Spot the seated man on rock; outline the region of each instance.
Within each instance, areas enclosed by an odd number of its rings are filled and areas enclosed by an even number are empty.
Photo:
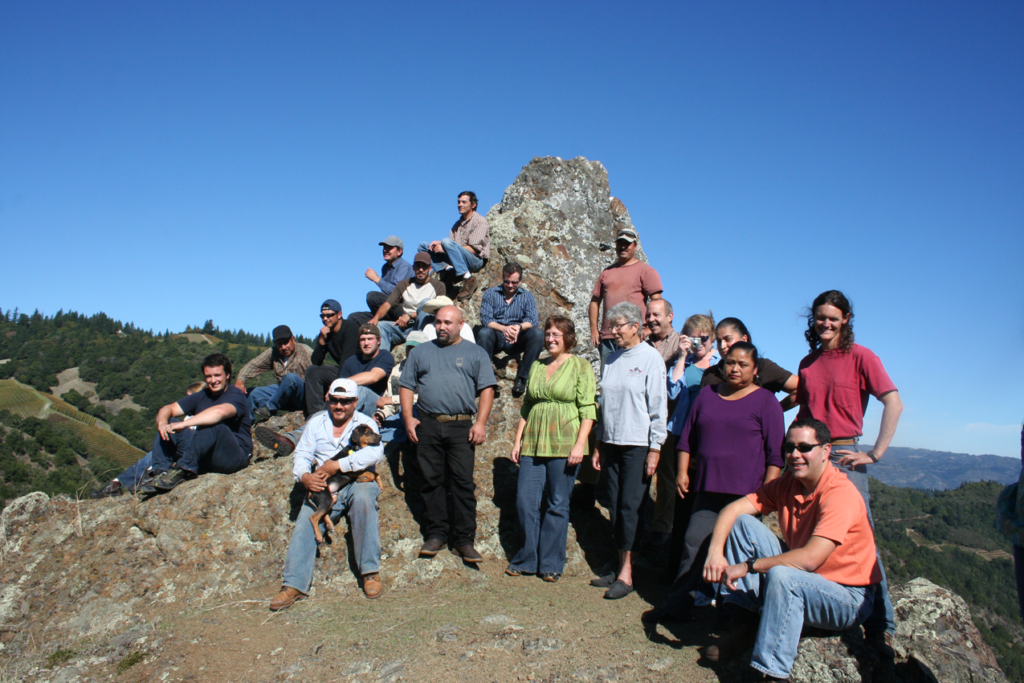
[[[378,326],[381,332],[381,348],[388,351],[395,346],[403,344],[410,331],[421,327],[422,320],[420,310],[426,302],[445,294],[446,289],[444,284],[431,276],[431,259],[425,251],[416,254],[413,265],[414,277],[400,281],[385,302],[376,311],[366,323]],[[400,316],[393,322],[386,321],[392,311],[400,311]]]
[[[249,418],[254,424],[270,418],[278,410],[290,411],[301,410],[304,405],[304,379],[307,368],[311,365],[312,349],[306,345],[297,343],[288,325],[278,325],[272,332],[273,346],[250,361],[242,368],[235,382],[236,387],[245,393],[247,381],[269,371],[273,371],[277,384],[257,387],[248,392]]]
[[[372,416],[379,426],[383,442],[398,441],[404,441],[406,437],[401,413],[400,394],[400,382],[402,373],[408,361],[407,357],[394,367],[390,374],[385,392],[377,402],[375,411]],[[409,333],[405,344],[407,353],[417,346],[428,341],[426,334],[421,331],[415,330]],[[418,397],[414,396],[413,403],[417,401]]]
[[[790,425],[783,448],[788,469],[783,475],[724,508],[715,526],[704,571],[705,581],[722,584],[722,600],[739,614],[732,633],[704,653],[709,662],[724,661],[753,645],[752,667],[772,680],[788,678],[798,651],[801,632],[805,625],[837,632],[859,625],[871,614],[876,585],[881,579],[873,533],[861,494],[842,472],[829,463],[831,433],[825,424],[815,419],[801,419]],[[784,543],[752,515],[777,511]]]
[[[522,267],[514,261],[507,264],[502,268],[503,278],[502,284],[486,290],[481,300],[481,328],[478,333],[478,344],[492,359],[496,352],[503,351],[510,355],[522,352],[522,357],[512,389],[513,396],[521,396],[525,391],[530,369],[539,356],[544,344],[543,332],[540,328],[535,298],[530,292],[522,288]]]
[[[358,326],[351,318],[345,319],[342,314],[342,308],[338,300],[328,299],[322,303],[320,317],[323,325],[317,338],[310,361],[311,365],[307,370],[305,376],[305,406],[304,413],[307,418],[315,413],[325,409],[324,396],[327,389],[334,380],[340,377],[340,368],[358,349]],[[329,353],[337,365],[325,365],[324,361]]]
[[[191,479],[204,472],[231,474],[247,467],[252,453],[251,429],[246,398],[242,391],[229,383],[232,367],[230,360],[222,354],[216,353],[208,356],[201,362],[206,388],[161,408],[156,417],[158,432],[153,445],[152,469],[138,487],[139,492],[150,494],[173,489],[184,480]],[[171,422],[171,418],[187,416],[181,421]]]
[[[377,311],[388,298],[398,283],[414,276],[413,268],[402,256],[404,252],[404,243],[398,236],[390,236],[378,244],[383,248],[383,255],[385,263],[379,276],[373,268],[368,268],[365,272],[365,277],[378,285],[380,291],[371,291],[366,296],[367,307],[371,311]],[[391,321],[397,320],[399,311],[393,310],[383,319]]]
[[[418,252],[428,252],[436,270],[441,271],[451,266],[454,284],[461,285],[456,301],[467,300],[477,289],[478,283],[473,273],[480,271],[490,257],[489,225],[485,217],[476,212],[477,198],[474,192],[466,191],[459,194],[457,206],[460,216],[451,229],[450,236],[441,240],[419,243]]]
[[[359,339],[359,351],[348,359],[341,367],[340,376],[351,380],[357,385],[358,399],[356,411],[369,417],[374,412],[377,402],[386,389],[388,377],[395,364],[394,358],[390,352],[381,348],[380,331],[376,325],[368,323],[360,326],[358,331]]]
[[[336,460],[330,459],[348,445],[353,430],[360,425],[368,425],[377,433],[377,425],[372,419],[356,411],[357,392],[356,385],[351,379],[334,380],[326,395],[328,410],[316,414],[309,421],[293,454],[293,473],[295,480],[311,492],[325,490],[328,478],[339,472],[360,473],[353,481],[337,492],[337,499],[330,513],[332,521],[336,523],[346,513],[353,542],[355,563],[362,578],[364,594],[370,599],[379,597],[383,589],[378,575],[381,555],[377,498],[381,490],[375,479],[375,466],[384,459],[384,451],[380,444],[359,449],[347,456]],[[286,608],[308,595],[313,576],[317,551],[317,540],[310,518],[316,510],[307,500],[297,518],[286,558],[282,591],[270,601],[270,609],[274,611]]]

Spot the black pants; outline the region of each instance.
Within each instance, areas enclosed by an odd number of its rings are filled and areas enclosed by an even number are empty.
[[[683,617],[693,606],[693,599],[689,592],[699,587],[702,580],[704,563],[706,559],[711,536],[720,512],[729,504],[741,497],[737,495],[707,492],[692,494],[694,498],[692,510],[684,537],[681,562],[678,567],[677,574],[665,602],[662,607],[671,614]]]
[[[639,549],[640,539],[638,532],[640,520],[640,509],[647,491],[647,479],[644,472],[646,457],[649,451],[647,446],[618,445],[602,443],[600,447],[601,453],[601,471],[608,503],[613,530],[613,540],[616,550],[625,551],[634,551]]]
[[[339,377],[340,367],[333,365],[322,365],[318,366],[309,366],[305,371],[305,416],[308,417],[326,408],[326,393],[332,382]]]
[[[366,303],[369,310],[372,314],[376,314],[377,310],[387,301],[389,295],[379,291],[372,291],[367,293],[366,298]],[[396,321],[402,312],[401,306],[393,306],[381,320]]]
[[[183,430],[173,433],[169,441],[163,441],[159,433],[155,437],[153,445],[152,467],[154,471],[168,471],[174,463],[180,469],[196,474],[211,472],[225,474],[230,474],[241,470],[248,466],[250,455],[244,452],[235,435],[226,424],[219,424]]]
[[[430,416],[423,416],[416,430],[418,439],[417,458],[424,480],[421,491],[426,508],[426,539],[438,538],[457,548],[474,542],[476,527],[475,483],[473,477],[475,446],[468,442],[469,431],[473,424],[471,420],[440,422]]]

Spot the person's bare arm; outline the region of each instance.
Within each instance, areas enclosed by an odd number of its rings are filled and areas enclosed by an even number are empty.
[[[156,423],[162,440],[168,440],[173,431],[168,429],[170,417],[180,417],[185,414],[177,402],[163,406],[158,412],[156,419]]]
[[[766,473],[762,484],[767,484],[780,476],[782,469],[776,466],[770,465],[766,467]]]
[[[218,404],[210,407],[193,416],[182,421],[168,424],[166,430],[171,433],[184,430],[191,427],[208,426],[215,425],[235,417],[237,413],[235,406],[228,404]]]
[[[416,432],[416,428],[420,421],[413,416],[414,391],[405,387],[400,387],[400,400],[402,417],[406,428],[407,435],[412,443],[418,443],[418,438]]]
[[[677,472],[677,488],[680,498],[685,498],[685,495],[689,493],[689,474],[688,474],[690,455],[687,451],[678,451]]]
[[[783,386],[783,391],[787,394],[780,400],[780,404],[784,412],[789,410],[798,406],[796,399],[796,395],[799,383],[798,375],[792,373]]]
[[[470,430],[468,439],[470,443],[477,445],[482,444],[486,438],[486,423],[493,405],[494,395],[494,387],[488,387],[480,391],[477,418]]]
[[[367,322],[371,324],[377,325],[381,319],[385,318],[391,309],[391,305],[389,302],[385,301],[378,309],[376,313]]]
[[[839,455],[844,456],[839,460],[839,465],[864,465],[876,463],[880,460],[889,446],[894,436],[903,407],[897,391],[891,391],[879,397],[880,402],[884,405],[879,432],[873,449],[866,453],[842,449],[834,451]]]
[[[600,345],[599,314],[600,300],[596,297],[592,297],[588,309],[588,314],[589,318],[592,344],[595,348]]]
[[[524,418],[520,417],[517,427],[516,434],[514,440],[513,448],[510,455],[510,459],[517,464],[520,462],[520,455],[523,435],[527,423]]]
[[[381,381],[386,375],[385,371],[381,368],[372,368],[372,369],[353,375],[348,378],[353,381],[358,385],[363,386],[368,386]]]
[[[753,564],[753,570],[757,573],[767,573],[773,566],[785,566],[812,573],[822,566],[837,546],[835,542],[820,536],[813,536],[804,547],[791,550],[774,556],[756,559]],[[746,562],[728,566],[722,573],[720,579],[729,590],[736,590],[735,581],[747,575],[751,569]]]
[[[365,277],[375,283],[379,283],[380,279],[381,279],[374,269],[368,268],[365,272]]]
[[[737,518],[744,514],[754,515],[758,513],[757,508],[744,496],[729,504],[720,512],[713,531],[704,568],[704,579],[709,583],[718,583],[726,569],[729,566],[724,555],[725,544]]]
[[[593,419],[585,419],[581,421],[579,433],[575,442],[570,452],[567,462],[568,465],[573,466],[580,464],[589,446],[589,435],[595,422]]]

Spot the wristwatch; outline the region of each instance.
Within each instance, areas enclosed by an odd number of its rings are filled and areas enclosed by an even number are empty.
[[[749,573],[756,573],[754,566],[758,558],[752,557],[747,559],[745,563],[747,567]]]

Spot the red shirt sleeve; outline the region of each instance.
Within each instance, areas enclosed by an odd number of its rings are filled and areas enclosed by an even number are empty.
[[[653,267],[647,266],[641,273],[641,284],[642,292],[646,298],[654,294],[662,292],[664,288],[659,274]]]
[[[884,394],[898,390],[885,370],[878,356],[868,349],[861,347],[863,353],[861,361],[861,373],[864,384],[863,388],[876,398]]]

